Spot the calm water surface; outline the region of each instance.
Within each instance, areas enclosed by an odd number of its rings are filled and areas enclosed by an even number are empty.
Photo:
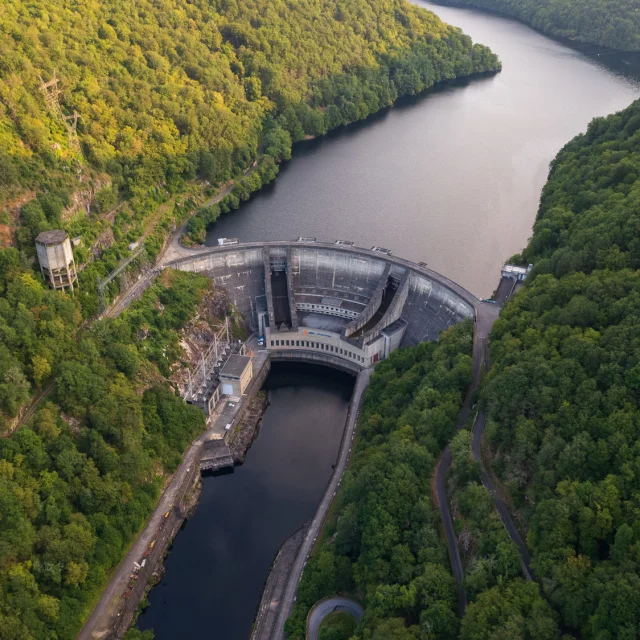
[[[312,518],[336,460],[353,386],[353,377],[332,370],[307,365],[274,363],[266,385],[271,403],[265,414],[260,433],[248,454],[245,464],[228,474],[204,477],[201,498],[195,514],[176,538],[172,551],[165,562],[166,576],[150,594],[150,607],[139,619],[139,628],[154,628],[157,640],[176,640],[180,638],[214,638],[218,640],[247,640],[268,571],[280,545],[307,520]]]
[[[474,40],[490,46],[503,62],[503,72],[493,77],[463,82],[391,109],[363,123],[296,147],[293,158],[272,185],[233,214],[223,217],[209,232],[208,244],[215,244],[218,237],[237,237],[245,241],[315,236],[326,241],[344,237],[364,246],[381,245],[406,258],[426,261],[432,268],[454,279],[480,297],[490,294],[498,282],[500,264],[527,244],[550,161],[562,146],[585,128],[591,119],[624,108],[640,95],[640,61],[628,56],[583,47],[581,52],[545,37],[515,21],[473,11],[417,2],[468,33]]]

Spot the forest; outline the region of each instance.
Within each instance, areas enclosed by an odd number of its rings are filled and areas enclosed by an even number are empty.
[[[513,507],[527,535],[526,540],[547,601],[555,610],[565,633],[588,640],[640,637],[640,517],[640,276],[640,101],[621,112],[592,122],[585,133],[572,140],[555,158],[544,190],[532,238],[522,254],[513,258],[535,266],[524,287],[503,309],[491,336],[492,367],[484,386],[482,398],[488,413],[487,437],[492,453],[491,464],[513,501]]]
[[[1,331],[16,353],[31,353],[28,368],[51,369],[57,383],[51,399],[44,402],[26,425],[0,440],[0,638],[14,640],[75,638],[108,577],[155,506],[166,476],[178,466],[183,450],[204,427],[204,413],[184,403],[165,381],[165,374],[180,355],[180,330],[194,313],[210,284],[204,277],[178,272],[168,273],[118,319],[98,321],[89,328],[81,326],[77,303],[43,288],[26,269],[16,265],[0,271],[6,286]],[[2,364],[12,377],[19,378],[17,366]],[[9,385],[3,383],[3,402],[16,401],[5,396]]]
[[[512,16],[545,33],[553,36],[625,51],[640,51],[640,10],[636,0],[451,0],[435,0],[441,3],[475,7]]]
[[[216,185],[236,176],[256,159],[261,146],[283,145],[362,118],[392,103],[398,96],[417,93],[439,81],[500,68],[498,60],[486,47],[472,44],[470,39],[432,14],[401,0],[347,0],[337,3],[326,0],[226,0],[221,2],[174,0],[162,3],[144,0],[132,4],[123,0],[78,5],[68,0],[6,0],[0,19],[0,183],[3,201],[30,187],[64,197],[85,181],[104,173],[124,197],[143,196],[150,187],[164,186],[175,189],[197,176]],[[48,106],[41,85],[56,78],[60,109]],[[73,145],[64,116],[78,113],[77,145]]]
[[[388,359],[377,365],[364,399],[353,456],[320,543],[307,564],[298,591],[296,606],[286,626],[287,638],[304,638],[306,615],[312,605],[327,595],[344,592],[360,597],[366,607],[360,637],[376,640],[443,640],[456,637],[458,626],[455,582],[451,574],[446,549],[440,537],[440,515],[431,500],[430,480],[437,458],[452,436],[464,393],[471,380],[472,325],[466,321],[443,333],[438,343],[426,343],[393,352]]]

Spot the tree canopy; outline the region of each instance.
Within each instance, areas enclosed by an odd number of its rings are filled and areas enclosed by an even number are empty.
[[[517,18],[539,30],[551,35],[626,51],[640,51],[640,13],[636,0],[456,0],[454,4],[471,6],[503,13]]]
[[[486,432],[495,454],[493,468],[500,475],[528,529],[527,542],[549,603],[559,612],[563,627],[585,639],[628,638],[640,636],[640,606],[638,600],[640,527],[637,504],[640,499],[640,377],[640,283],[638,241],[640,206],[640,101],[620,113],[593,121],[585,134],[571,141],[553,162],[530,243],[519,258],[535,266],[523,289],[504,307],[491,335],[492,366],[483,393],[490,421]]]
[[[167,2],[112,0],[82,4],[82,10],[67,0],[6,0],[0,20],[0,182],[4,198],[27,186],[37,185],[45,191],[75,184],[75,169],[78,163],[109,174],[114,182],[132,196],[154,185],[192,178],[197,174],[214,183],[224,182],[248,166],[256,157],[262,136],[267,148],[309,135],[320,135],[335,126],[363,118],[404,95],[417,93],[441,80],[498,68],[498,61],[491,53],[433,15],[402,0],[353,0],[337,3],[327,0],[226,0],[221,2],[173,0]],[[40,84],[54,79],[59,78],[61,113],[47,105]],[[74,149],[61,116],[78,113],[77,133],[84,158]],[[275,118],[281,130],[274,134],[262,131],[266,121]]]
[[[365,397],[352,460],[336,499],[335,516],[326,526],[322,543],[308,562],[298,589],[296,607],[286,626],[288,638],[302,637],[309,608],[323,597],[341,592],[353,592],[364,596],[365,612],[361,637],[384,640],[399,639],[445,640],[456,637],[457,630],[455,581],[450,573],[446,551],[440,539],[440,518],[430,499],[430,481],[436,459],[452,435],[464,393],[471,379],[472,328],[469,321],[448,329],[437,343],[424,343],[395,351],[389,358],[377,365]]]
[[[1,370],[3,411],[10,411],[17,399],[7,394],[39,382],[39,372],[51,371],[56,381],[55,393],[24,426],[0,441],[0,637],[17,640],[74,638],[108,577],[151,512],[160,493],[165,476],[178,466],[183,450],[204,427],[204,412],[183,402],[164,381],[162,374],[179,355],[179,330],[198,307],[198,300],[210,284],[203,276],[174,272],[153,287],[119,319],[98,322],[88,329],[80,326],[77,302],[43,288],[28,272],[15,268],[8,273],[11,280],[3,315],[3,333],[20,341],[24,358],[17,357]]]

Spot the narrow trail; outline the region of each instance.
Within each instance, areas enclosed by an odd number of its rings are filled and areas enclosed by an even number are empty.
[[[532,581],[536,581],[536,577],[530,565],[531,560],[529,552],[526,545],[513,521],[506,505],[496,490],[496,488],[484,464],[481,454],[482,439],[486,425],[486,417],[483,411],[480,411],[475,419],[472,431],[472,454],[474,459],[480,463],[481,467],[481,479],[482,483],[492,496],[494,503],[508,534],[511,539],[518,547],[520,552],[522,569],[527,580]]]
[[[54,381],[50,381],[47,386],[40,390],[32,399],[28,407],[12,429],[6,433],[5,433],[3,437],[7,437],[19,429],[27,423],[35,413],[39,407],[52,393],[55,387]]]

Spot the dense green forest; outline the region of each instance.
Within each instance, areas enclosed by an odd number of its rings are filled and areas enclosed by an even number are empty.
[[[543,598],[535,584],[526,583],[522,576],[519,549],[511,540],[495,507],[492,496],[482,483],[480,475],[480,465],[472,456],[470,431],[463,429],[457,433],[451,441],[452,463],[449,474],[448,492],[457,530],[460,551],[464,569],[464,586],[469,603],[462,621],[459,636],[460,640],[491,640],[498,638],[513,640],[559,640],[560,634],[557,615]]]
[[[626,51],[640,51],[640,7],[637,0],[450,0],[435,0],[443,4],[462,5],[494,11],[515,17],[543,32],[551,35]]]
[[[81,12],[73,0],[6,0],[0,19],[0,181],[3,201],[30,186],[64,199],[89,176],[78,172],[83,166],[95,175],[105,171],[124,196],[144,198],[149,188],[163,185],[175,189],[197,176],[217,185],[237,175],[257,158],[261,142],[276,158],[295,141],[362,118],[392,103],[399,95],[414,94],[445,79],[499,68],[496,56],[432,14],[401,0],[347,0],[337,3],[327,0],[225,0],[220,2],[175,0],[159,3],[150,0],[83,3]],[[55,78],[59,78],[61,112],[46,105],[40,85]],[[62,115],[80,114],[77,130],[81,153],[70,144]]]
[[[299,587],[296,606],[287,626],[287,638],[303,637],[307,612],[321,597],[346,591],[362,599],[366,608],[361,637],[378,640],[443,640],[455,638],[458,626],[455,582],[450,572],[446,549],[440,540],[440,517],[430,498],[430,482],[436,459],[452,435],[464,393],[471,380],[472,325],[466,321],[443,333],[438,343],[426,343],[396,351],[386,360],[377,365],[364,399],[352,461],[344,477],[334,508],[335,515],[326,526],[322,542],[308,562]]]
[[[1,345],[30,357],[28,368],[51,369],[57,383],[52,400],[45,402],[25,426],[0,442],[0,637],[5,640],[74,638],[106,579],[154,507],[167,474],[176,468],[187,444],[204,428],[204,413],[184,403],[164,381],[162,374],[179,355],[179,331],[195,311],[210,282],[201,276],[176,272],[168,274],[117,320],[103,320],[88,328],[82,328],[76,302],[42,288],[28,269],[16,264],[0,269]],[[7,397],[7,376],[21,381],[18,365],[2,363],[4,402],[16,400]]]
[[[489,418],[487,437],[494,453],[492,467],[503,481],[527,530],[527,541],[545,596],[559,614],[563,629],[587,640],[603,640],[640,637],[640,271],[640,101],[622,112],[592,122],[586,133],[572,140],[555,159],[543,195],[532,239],[520,259],[536,265],[524,288],[506,305],[494,327],[491,342],[492,367],[483,392]]]

